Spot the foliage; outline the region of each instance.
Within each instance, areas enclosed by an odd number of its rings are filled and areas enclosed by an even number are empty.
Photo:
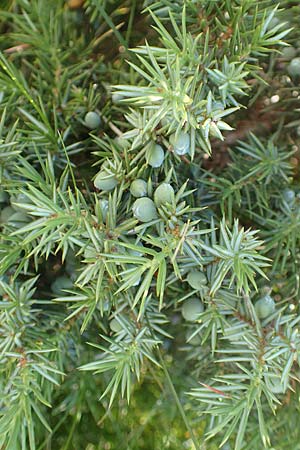
[[[299,248],[300,238],[299,135],[299,74],[289,69],[290,60],[300,55],[299,26],[300,8],[298,2],[262,0],[178,0],[174,1],[98,0],[77,1],[11,0],[1,5],[0,72],[0,226],[0,308],[1,322],[0,345],[0,447],[8,450],[79,449],[234,449],[299,449],[299,429],[296,419],[299,408]],[[271,296],[276,307],[262,315],[255,303]],[[132,189],[132,181],[143,180]],[[182,315],[184,305],[192,309]]]

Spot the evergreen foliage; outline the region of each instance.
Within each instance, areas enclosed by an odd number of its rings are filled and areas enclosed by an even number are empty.
[[[299,383],[300,343],[299,326],[300,210],[299,157],[300,8],[299,1],[273,0],[84,0],[8,0],[1,3],[0,18],[0,205],[0,318],[0,448],[8,450],[114,450],[203,449],[244,450],[299,450]]]

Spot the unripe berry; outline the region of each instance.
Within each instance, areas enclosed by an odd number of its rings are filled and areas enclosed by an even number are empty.
[[[232,447],[227,443],[226,443],[219,449],[222,450],[232,450]]]
[[[20,211],[16,212],[13,213],[15,214],[10,215],[10,216],[7,222],[10,225],[16,228],[21,228],[27,224],[30,220],[29,216],[24,213]]]
[[[160,145],[156,144],[155,145],[148,149],[146,157],[148,165],[149,165],[154,168],[158,168],[163,164],[164,158],[164,152],[163,148]]]
[[[173,145],[174,153],[178,155],[183,155],[189,152],[190,146],[190,136],[189,134],[182,131],[179,132],[179,133],[171,135],[170,140],[171,144]]]
[[[97,255],[96,249],[94,247],[88,246],[87,246],[84,251],[84,259],[92,259],[96,257]]]
[[[65,270],[72,279],[75,279],[77,275],[76,274],[76,270],[79,269],[79,262],[76,258],[76,254],[74,250],[70,248],[69,247],[65,260]]]
[[[186,335],[186,339],[187,343],[194,346],[198,346],[201,345],[202,341],[201,336],[200,337],[199,333],[195,334],[191,339],[191,337],[194,333],[194,331],[189,329]]]
[[[265,377],[265,379],[267,386],[270,390],[272,393],[279,394],[285,393],[286,390],[285,387],[281,381],[279,374],[278,376],[274,374],[267,374]]]
[[[295,192],[293,190],[286,188],[288,189],[284,189],[283,193],[283,197],[286,202],[290,204],[291,202],[292,204],[295,199]]]
[[[224,108],[224,104],[220,101],[215,101],[214,103],[213,101],[212,108],[214,110],[222,110],[223,112]]]
[[[92,130],[97,128],[100,126],[101,122],[100,116],[95,112],[93,111],[89,111],[85,116],[85,117],[84,121],[87,128],[92,129]]]
[[[130,238],[126,242],[128,243],[136,246],[142,248],[140,249],[144,248],[143,244],[140,241],[136,242],[136,239]],[[143,255],[144,254],[140,251],[131,249],[132,248],[128,248],[126,251],[131,255],[134,256],[138,256],[138,257]]]
[[[294,47],[290,46],[291,47],[284,47],[282,51],[282,58],[287,59],[285,60],[289,60],[294,59],[297,53],[296,49]]]
[[[30,200],[27,195],[23,194],[24,193],[20,193],[15,196],[11,197],[11,205],[16,211],[20,211],[24,212],[24,209],[20,206],[18,204],[22,205],[23,204],[30,203]]]
[[[120,332],[122,329],[122,327],[119,321],[118,322],[116,318],[113,318],[109,323],[109,324],[111,331],[115,332],[116,333]]]
[[[189,272],[187,276],[187,281],[188,283],[193,289],[200,290],[207,284],[207,279],[204,273],[198,270],[194,270],[190,272]]]
[[[280,22],[280,19],[278,17],[274,16],[271,20],[268,25],[267,30],[271,30],[277,26]]]
[[[161,183],[157,188],[154,193],[154,201],[157,207],[162,206],[160,205],[168,203],[172,204],[174,202],[174,198],[175,196],[173,187],[168,183]]]
[[[130,192],[133,196],[137,198],[144,197],[147,195],[147,182],[142,179],[137,179],[133,181],[130,186]]]
[[[112,103],[117,104],[122,100],[124,99],[124,96],[118,92],[114,92],[111,97],[112,99]]]
[[[94,180],[94,185],[97,189],[105,191],[110,191],[114,189],[117,186],[118,182],[116,178],[113,174],[110,174],[106,171],[102,169],[96,176]],[[104,163],[104,168],[108,165]]]
[[[157,213],[156,208],[154,203],[150,198],[146,197],[142,197],[142,198],[137,199],[134,203],[132,207],[133,213],[135,218],[142,222],[149,222],[157,218]]]
[[[290,63],[287,68],[288,73],[293,77],[294,76],[299,76],[300,74],[300,59],[299,57],[295,57],[297,58],[292,59]]]
[[[131,145],[130,144],[129,140],[126,139],[121,136],[117,136],[114,140],[121,149],[129,149]]]
[[[267,295],[259,299],[255,304],[255,310],[257,315],[260,319],[264,319],[274,313],[275,309],[275,303],[272,297],[268,295]]]
[[[12,215],[16,212],[15,211],[11,206],[7,206],[1,210],[0,217],[0,221],[3,223],[7,223],[11,215]]]
[[[0,203],[4,203],[8,202],[9,198],[9,197],[8,193],[1,189],[0,192]]]
[[[141,277],[137,272],[137,267],[135,265],[132,264],[128,265],[128,267],[130,271],[130,276],[134,275],[131,281],[131,286],[137,286],[139,285],[141,281]],[[128,275],[129,275],[128,271],[127,274]]]
[[[108,209],[108,200],[104,199],[100,199],[99,202],[100,209],[102,214],[102,217],[103,221],[107,221],[106,220]]]
[[[51,289],[54,294],[58,296],[67,295],[67,293],[63,291],[66,289],[70,289],[73,287],[73,283],[71,279],[68,277],[64,275],[56,278],[51,284]]]
[[[203,311],[204,308],[202,303],[198,298],[194,297],[189,299],[184,302],[181,311],[183,318],[187,321],[196,321],[198,317]]]

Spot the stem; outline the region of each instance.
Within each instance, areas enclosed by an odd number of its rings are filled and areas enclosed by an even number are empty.
[[[184,423],[189,433],[194,445],[196,450],[201,450],[199,446],[195,435],[189,423],[186,415],[175,388],[164,361],[161,353],[159,347],[157,347],[157,349],[159,360],[164,372],[172,394],[177,405],[179,411],[182,417]]]
[[[82,400],[84,395],[83,390],[83,383],[84,382],[80,383],[80,392],[78,400],[78,405],[76,409],[75,413],[68,437],[66,442],[62,449],[63,450],[68,450],[72,441],[72,440],[76,426],[80,421],[81,419],[81,413],[78,417],[78,412],[81,411],[82,411]]]
[[[78,421],[78,420],[75,413],[75,416],[72,423],[70,431],[68,436],[67,441],[64,446],[62,450],[68,450],[72,439],[73,437],[74,432],[76,425]]]
[[[165,363],[158,345],[157,350],[159,361],[161,365],[167,380],[170,389],[181,416],[188,432],[193,442],[194,446],[196,450],[201,450],[200,446],[199,446],[195,435],[189,423],[186,415],[177,393]],[[145,314],[146,321],[152,336],[154,340],[156,338],[155,337],[147,315]]]

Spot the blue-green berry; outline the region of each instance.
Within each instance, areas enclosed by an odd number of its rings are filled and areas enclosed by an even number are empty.
[[[68,277],[64,275],[56,278],[51,284],[51,289],[54,294],[58,296],[66,295],[66,293],[64,290],[72,289],[73,285],[73,284],[72,280]]]
[[[101,170],[96,176],[94,180],[94,185],[97,189],[105,191],[110,191],[114,189],[117,186],[118,182],[115,176],[113,175],[108,174],[105,170]]]
[[[207,283],[207,279],[204,273],[198,270],[193,270],[187,274],[187,281],[188,283],[193,289],[198,290],[200,291]]]
[[[224,104],[220,101],[215,101],[214,103],[213,101],[212,108],[215,112],[216,110],[219,111],[221,110],[222,112],[224,109]]]
[[[75,278],[76,276],[76,270],[79,269],[79,261],[77,260],[75,251],[73,249],[69,248],[66,255],[65,262],[65,270],[71,277]]]
[[[129,248],[127,250],[129,254],[133,256],[137,256],[139,257],[143,255],[143,252]],[[142,248],[140,249],[144,248],[143,244],[140,241],[136,242],[133,238],[131,241],[130,239],[128,243],[129,243],[136,246]]]
[[[275,303],[273,299],[270,295],[265,295],[265,296],[258,300],[255,304],[255,310],[257,315],[260,319],[264,319],[274,313],[275,309]]]
[[[186,340],[190,345],[197,346],[201,345],[202,341],[201,337],[199,333],[195,334],[192,338],[190,337],[194,334],[194,330],[188,330],[188,332],[186,334]]]
[[[174,201],[175,196],[173,187],[168,183],[161,183],[157,188],[154,193],[154,201],[157,207],[159,207],[163,204],[170,203],[171,205]]]
[[[106,220],[108,211],[109,203],[107,199],[100,199],[98,203],[99,203],[100,209],[102,216],[103,222],[107,221]]]
[[[287,70],[290,76],[291,75],[292,77],[296,76],[299,76],[300,74],[300,57],[295,57],[297,58],[293,58],[290,63],[287,67]]]
[[[121,136],[117,136],[114,140],[118,146],[122,149],[129,149],[131,146],[130,141]]]
[[[21,228],[30,222],[30,217],[24,213],[20,211],[15,211],[9,218],[7,221],[8,224],[16,228]]]
[[[286,60],[290,60],[296,57],[297,51],[294,47],[290,46],[288,47],[284,47],[282,51],[282,58],[284,58]]]
[[[273,374],[269,374],[265,375],[265,380],[267,385],[271,392],[277,394],[281,394],[285,393],[286,389],[284,385],[281,381],[281,379],[279,375]]]
[[[163,163],[165,155],[163,149],[160,145],[156,144],[152,146],[147,150],[147,152],[146,157],[148,165],[149,165],[154,168],[160,168]]]
[[[227,443],[226,443],[219,449],[222,450],[232,450],[232,447]]]
[[[122,331],[122,326],[119,321],[115,318],[113,318],[109,323],[110,328],[113,332],[117,333],[121,331]]]
[[[296,196],[294,191],[290,189],[286,188],[288,189],[284,189],[283,193],[283,197],[286,202],[289,203],[289,204],[294,202]]]
[[[134,203],[132,207],[134,217],[140,221],[143,222],[149,222],[157,218],[157,213],[156,208],[154,203],[150,198],[146,197],[141,197],[143,198],[138,198]]]
[[[180,131],[179,133],[175,134],[174,134],[170,137],[170,141],[173,145],[174,153],[178,155],[183,155],[189,152],[190,148],[190,136],[187,132]]]
[[[15,213],[15,209],[10,206],[6,206],[1,210],[0,217],[0,221],[3,223],[7,223],[11,215],[13,215]]]
[[[114,92],[111,97],[112,101],[112,103],[117,104],[122,100],[124,99],[124,96],[118,92]]]
[[[201,313],[202,313],[204,309],[203,304],[198,298],[194,297],[189,299],[184,302],[181,311],[183,318],[187,321],[196,321]]]
[[[0,189],[0,203],[4,203],[8,202],[9,198],[9,196],[7,192],[6,192],[2,189]]]
[[[21,207],[23,206],[21,205],[30,203],[30,199],[29,198],[26,194],[22,193],[20,193],[15,196],[12,196],[11,199],[11,206],[17,211],[24,211],[24,208]]]
[[[280,23],[280,19],[278,17],[274,16],[271,20],[268,25],[267,30],[271,30],[276,27]]]
[[[139,285],[141,281],[141,277],[139,273],[137,272],[137,268],[135,265],[131,264],[129,265],[128,266],[128,270],[126,273],[127,277],[130,277],[131,281],[131,283],[130,281],[131,286],[137,286]]]
[[[93,130],[99,127],[101,123],[100,115],[93,111],[89,111],[85,116],[84,122],[85,122],[86,127]]]
[[[86,246],[84,250],[84,259],[92,259],[97,257],[97,252],[95,248],[91,246]]]
[[[147,182],[142,179],[137,179],[133,181],[130,186],[130,192],[134,197],[138,198],[147,196]]]

